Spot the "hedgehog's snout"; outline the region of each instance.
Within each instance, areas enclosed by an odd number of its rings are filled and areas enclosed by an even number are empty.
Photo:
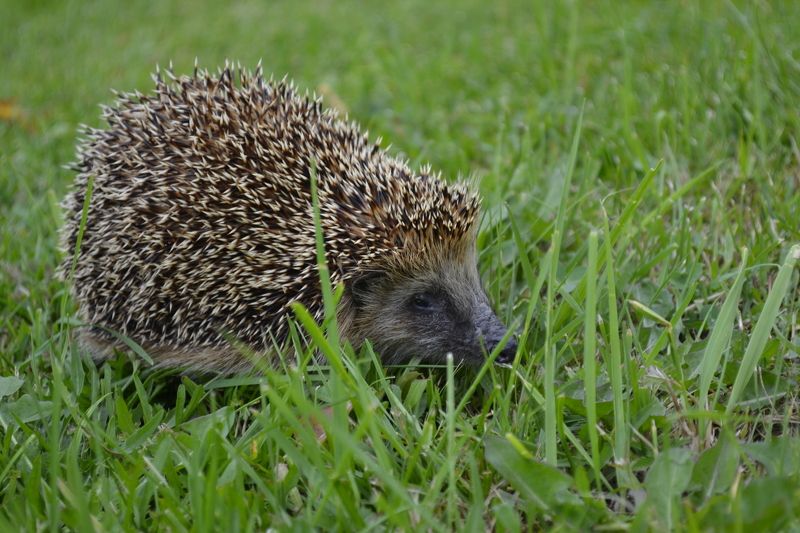
[[[507,329],[487,304],[482,304],[479,309],[476,324],[476,332],[480,343],[483,349],[488,353],[492,353],[507,335],[508,331]],[[515,357],[518,345],[515,336],[511,335],[507,340],[495,360],[496,363],[503,364],[511,363]]]
[[[512,363],[516,354],[518,344],[516,339],[513,335],[505,345],[502,349],[500,353],[495,360],[498,364],[508,364]]]

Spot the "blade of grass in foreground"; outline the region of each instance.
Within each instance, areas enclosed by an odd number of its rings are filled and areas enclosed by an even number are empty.
[[[509,220],[512,233],[517,249],[519,258],[526,284],[530,292],[530,297],[523,327],[523,337],[521,345],[526,345],[525,341],[529,331],[533,316],[534,311],[539,300],[539,295],[547,273],[547,268],[542,268],[537,279],[533,272],[533,267],[528,256],[528,249],[517,226],[513,216],[509,216]],[[546,265],[549,264],[549,253],[541,263]]]
[[[329,374],[329,384],[333,399],[332,407],[334,418],[343,428],[348,426],[348,415],[345,402],[341,400],[347,397],[348,389],[353,390],[354,384],[344,364],[338,332],[338,327],[336,313],[336,303],[327,262],[324,241],[324,233],[321,220],[321,211],[319,199],[317,168],[316,161],[312,159],[310,167],[310,188],[312,203],[312,212],[315,229],[316,258],[324,308],[324,322],[327,326],[326,333],[330,348],[328,358],[333,367],[334,371]],[[342,461],[342,448],[338,446],[333,449],[338,461]]]
[[[701,363],[700,376],[698,390],[698,398],[701,408],[714,410],[713,402],[709,407],[708,400],[708,393],[712,379],[718,367],[724,351],[728,348],[733,330],[735,316],[743,284],[748,255],[747,247],[741,250],[741,264],[733,285],[724,302],[710,336]],[[703,430],[706,422],[703,418],[700,423]]]
[[[584,379],[585,401],[587,417],[587,430],[590,438],[592,465],[597,483],[600,483],[599,437],[597,429],[596,398],[596,364],[595,360],[596,342],[596,303],[598,232],[593,230],[589,235],[588,258],[588,266],[586,274],[586,288],[584,332]]]
[[[800,258],[800,245],[795,245],[790,250],[767,297],[765,304],[756,324],[744,355],[743,360],[736,377],[726,408],[726,413],[730,413],[733,409],[755,370],[758,360],[762,354],[771,330],[775,323],[781,303],[788,292],[795,262]]]
[[[608,218],[604,215],[605,235],[606,261],[607,284],[609,311],[609,324],[608,331],[610,350],[610,355],[608,362],[613,399],[614,425],[614,454],[615,462],[618,467],[626,464],[627,448],[627,432],[622,378],[621,355],[621,343],[619,335],[619,325],[616,295],[613,253]]]
[[[572,143],[568,167],[563,186],[557,218],[556,227],[553,232],[551,248],[552,254],[549,271],[547,291],[545,353],[545,376],[544,381],[545,403],[545,454],[546,462],[555,467],[557,463],[557,419],[555,389],[555,380],[556,348],[553,341],[554,303],[556,291],[556,280],[559,255],[564,226],[566,207],[566,200],[574,173],[582,125],[583,113],[583,108],[578,119]]]
[[[333,295],[334,293],[326,260],[324,240],[324,234],[321,221],[321,216],[317,181],[316,162],[312,160],[310,167],[310,189],[312,201],[312,212],[315,229],[315,246],[317,265],[320,281],[325,313],[325,321],[330,325],[327,332],[331,342],[335,346],[339,346],[338,331],[336,320],[336,303]]]
[[[448,524],[452,525],[456,523],[456,500],[457,496],[456,492],[457,488],[456,483],[456,460],[455,433],[454,368],[453,353],[448,353],[446,358],[447,372],[446,395],[446,450],[448,469],[447,504],[447,516]]]

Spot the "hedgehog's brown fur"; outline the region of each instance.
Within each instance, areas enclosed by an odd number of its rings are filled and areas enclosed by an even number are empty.
[[[70,272],[89,177],[94,187],[74,276],[74,291],[83,321],[91,325],[81,339],[96,357],[105,357],[118,343],[108,330],[130,337],[148,350],[159,363],[205,370],[232,371],[246,368],[249,362],[229,345],[232,337],[260,352],[267,352],[287,338],[287,305],[295,300],[303,303],[317,319],[322,313],[310,192],[310,168],[316,168],[322,226],[332,282],[346,282],[371,271],[409,276],[450,263],[473,261],[478,197],[464,185],[445,183],[425,169],[416,174],[331,110],[323,110],[319,101],[299,96],[290,84],[266,82],[258,69],[254,74],[238,69],[238,84],[228,66],[215,75],[195,69],[194,76],[177,78],[167,71],[168,82],[157,73],[155,94],[119,94],[115,106],[103,108],[106,129],[89,129],[78,151],[76,188],[65,200],[66,222],[61,236],[65,254],[61,275]],[[358,321],[345,300],[339,315],[343,335],[358,344]]]

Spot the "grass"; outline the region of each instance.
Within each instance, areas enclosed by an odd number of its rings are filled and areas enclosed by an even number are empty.
[[[3,72],[0,95],[0,530],[81,530],[448,529],[483,530],[590,529],[771,530],[796,527],[800,512],[799,324],[800,186],[800,5],[796,2],[516,2],[313,3],[19,2],[0,0]],[[504,320],[519,327],[521,347],[512,368],[384,368],[368,346],[356,353],[297,308],[295,336],[312,339],[296,363],[254,375],[203,380],[152,369],[136,352],[96,367],[74,344],[74,307],[63,284],[54,279],[60,198],[67,192],[77,124],[99,125],[98,104],[112,101],[108,88],[149,90],[153,66],[173,61],[177,72],[188,72],[196,58],[211,68],[229,58],[264,68],[321,94],[415,163],[430,162],[448,177],[477,176],[484,199],[480,264],[488,293]],[[315,349],[329,356],[324,369],[309,362]],[[327,290],[329,317],[337,289]]]

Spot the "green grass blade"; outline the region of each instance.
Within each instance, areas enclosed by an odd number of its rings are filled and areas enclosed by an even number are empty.
[[[753,330],[740,367],[734,382],[726,408],[726,413],[730,413],[735,407],[745,387],[751,378],[769,337],[770,332],[774,325],[782,302],[789,290],[791,278],[795,263],[800,257],[800,245],[795,245],[790,250],[767,297],[762,311]]]
[[[455,436],[455,392],[453,355],[448,353],[446,359],[447,372],[445,426],[446,424],[446,459],[448,467],[447,508],[447,514],[448,524],[454,525],[456,522],[456,501],[457,497],[456,464],[457,460]]]
[[[714,410],[714,404],[708,405],[708,394],[711,382],[718,368],[724,351],[728,348],[734,327],[735,317],[744,280],[744,276],[749,252],[747,248],[743,248],[741,252],[741,264],[733,285],[728,293],[709,337],[708,342],[701,361],[698,390],[698,400],[703,408]]]
[[[78,231],[73,252],[73,256],[69,273],[69,278],[70,284],[74,277],[74,273],[76,269],[81,247],[83,237],[88,219],[88,213],[90,208],[91,200],[93,194],[94,182],[94,176],[90,175],[87,180],[86,190],[82,207]]]
[[[310,190],[312,202],[312,210],[315,233],[315,247],[318,273],[320,282],[325,314],[325,321],[329,325],[327,333],[333,346],[339,346],[338,331],[336,320],[336,303],[330,276],[329,268],[327,264],[324,240],[324,229],[321,221],[321,217],[316,166],[316,161],[312,161],[310,169]]]
[[[528,333],[535,309],[539,300],[538,296],[545,279],[547,269],[541,269],[538,279],[534,274],[533,269],[528,253],[528,248],[522,238],[522,236],[513,217],[509,217],[510,224],[514,241],[517,248],[519,258],[526,284],[530,292],[530,296],[522,332],[523,337],[522,344],[525,345],[525,339]]]
[[[615,267],[608,218],[604,219],[605,225],[606,268],[609,314],[608,332],[610,351],[610,355],[607,361],[608,371],[610,377],[613,399],[614,425],[614,456],[617,466],[627,465],[628,444],[625,405],[623,394],[621,344],[616,295]]]
[[[598,268],[597,262],[598,248],[598,232],[593,230],[589,234],[588,265],[586,273],[586,294],[584,310],[584,350],[583,354],[585,403],[587,416],[587,430],[590,438],[592,466],[598,485],[600,481],[600,466],[599,437],[597,427],[596,394],[596,343],[597,297],[596,292]]]
[[[580,112],[571,146],[568,168],[564,181],[555,230],[553,232],[551,244],[551,258],[549,270],[547,293],[546,321],[545,360],[545,379],[544,383],[545,399],[545,457],[548,464],[555,466],[557,462],[557,414],[556,410],[555,381],[556,350],[553,337],[554,329],[553,322],[554,302],[557,289],[557,270],[566,213],[567,197],[569,193],[574,172],[582,126],[583,111]]]

